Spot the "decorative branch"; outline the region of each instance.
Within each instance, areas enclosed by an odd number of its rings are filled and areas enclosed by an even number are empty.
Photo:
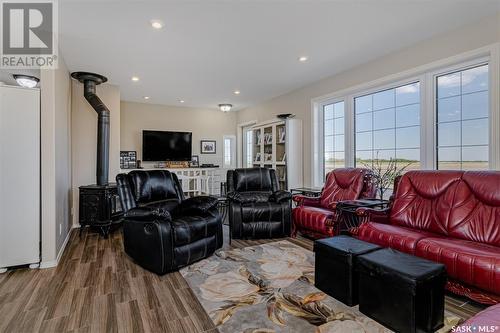
[[[384,199],[384,194],[393,184],[395,179],[399,176],[403,174],[404,172],[413,162],[408,162],[401,166],[398,166],[397,160],[391,157],[385,167],[384,166],[387,160],[383,160],[379,159],[379,150],[376,153],[376,158],[372,160],[371,165],[365,162],[361,161],[360,162],[363,166],[373,171],[373,175],[372,179],[377,189],[378,194],[379,192],[380,199]]]

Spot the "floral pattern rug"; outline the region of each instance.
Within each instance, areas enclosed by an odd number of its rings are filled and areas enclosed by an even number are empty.
[[[297,332],[303,333],[310,332],[320,333],[347,332],[392,332],[359,312],[357,307],[350,307],[325,294],[314,287],[314,253],[307,250],[288,241],[279,241],[250,247],[219,251],[213,256],[185,268],[180,271],[207,312],[221,333],[243,332],[248,333]],[[438,332],[447,332],[458,323],[459,318],[445,314],[445,327]]]

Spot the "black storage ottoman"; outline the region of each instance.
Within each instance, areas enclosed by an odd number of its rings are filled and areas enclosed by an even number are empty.
[[[319,289],[336,299],[350,306],[358,305],[357,276],[354,268],[356,256],[380,249],[378,245],[369,243],[347,236],[337,236],[329,238],[318,240],[314,242],[315,261],[315,286]]]
[[[368,316],[394,331],[407,333],[422,332],[434,332],[443,326],[444,310],[444,289],[446,281],[446,275],[445,266],[431,261],[390,249],[383,249],[378,251],[359,256],[357,264],[359,283],[359,310]]]

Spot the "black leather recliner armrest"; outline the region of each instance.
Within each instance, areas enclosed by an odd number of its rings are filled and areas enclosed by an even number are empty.
[[[280,190],[275,192],[274,192],[271,197],[270,200],[278,203],[290,200],[292,199],[292,196],[290,192]]]
[[[124,218],[128,220],[149,222],[157,220],[161,220],[170,221],[172,220],[171,214],[167,210],[160,208],[137,207],[129,210],[124,214]]]
[[[181,202],[179,206],[177,207],[178,211],[182,214],[199,214],[199,213],[203,214],[218,206],[218,202],[217,198],[209,196],[195,196],[197,197],[192,197],[185,200]]]

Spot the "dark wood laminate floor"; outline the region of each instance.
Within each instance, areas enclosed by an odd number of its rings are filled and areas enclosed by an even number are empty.
[[[176,332],[218,332],[212,322],[201,306],[185,281],[179,273],[172,273],[160,277],[141,268],[133,263],[123,252],[121,231],[116,231],[108,239],[104,239],[94,232],[84,232],[81,239],[74,229],[60,263],[56,268],[36,270],[20,269],[0,274],[0,332]],[[447,309],[464,318],[468,318],[482,308],[463,299],[447,297],[446,302]],[[260,244],[274,240],[263,240],[259,241],[233,241],[231,247],[242,247]],[[312,249],[312,241],[302,238],[288,240],[308,249]],[[227,237],[227,226],[225,232]]]

